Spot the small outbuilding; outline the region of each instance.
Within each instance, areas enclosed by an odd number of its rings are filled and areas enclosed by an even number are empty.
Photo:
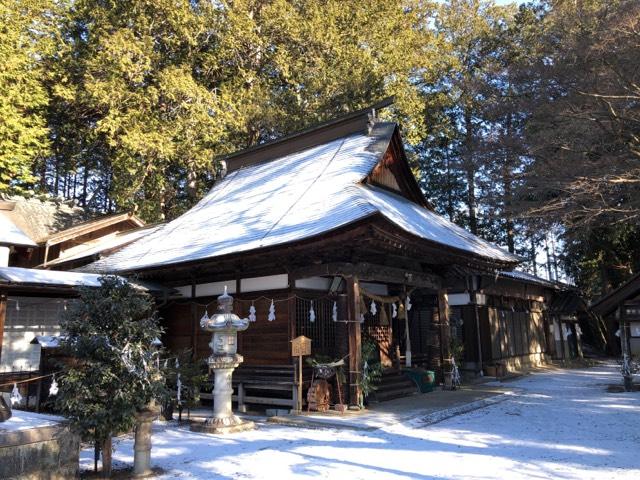
[[[625,283],[615,290],[605,295],[591,304],[591,309],[602,318],[606,326],[607,348],[610,354],[618,356],[624,353],[628,353],[635,357],[640,357],[640,274],[636,274]]]

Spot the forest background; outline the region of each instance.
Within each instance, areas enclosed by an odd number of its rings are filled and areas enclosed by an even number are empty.
[[[439,212],[460,225],[529,259],[522,268],[550,278],[571,278],[591,299],[619,285],[640,267],[640,17],[638,0],[551,0],[522,4],[476,0],[425,1],[415,0],[0,0],[0,195],[52,196],[74,201],[95,214],[129,210],[152,222],[171,220],[194,204],[220,177],[219,156],[266,141],[393,96],[396,103],[381,114],[400,123],[413,170],[427,197]]]

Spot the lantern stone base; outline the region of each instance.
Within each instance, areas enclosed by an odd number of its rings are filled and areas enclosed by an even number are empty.
[[[242,356],[237,354],[225,356],[213,356],[209,357],[208,361],[210,368],[214,375],[213,406],[213,415],[207,419],[202,423],[193,423],[190,428],[194,431],[219,434],[226,433],[234,433],[253,429],[255,426],[253,422],[249,421],[244,421],[232,413],[232,396],[233,392],[232,381],[232,375],[234,368],[238,366],[242,361]]]
[[[255,429],[255,423],[251,421],[245,421],[234,415],[226,418],[215,418],[211,417],[205,420],[205,422],[195,422],[190,425],[190,430],[202,433],[221,434],[236,433]]]

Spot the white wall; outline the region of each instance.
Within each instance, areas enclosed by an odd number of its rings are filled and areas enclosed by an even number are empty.
[[[57,298],[27,297],[9,297],[8,299],[2,348],[0,355],[0,372],[25,371],[33,371],[39,368],[41,349],[40,345],[30,343],[36,335],[60,335],[60,321],[64,313],[65,300]]]

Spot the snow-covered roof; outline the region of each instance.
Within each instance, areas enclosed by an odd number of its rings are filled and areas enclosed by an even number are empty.
[[[559,289],[562,285],[561,283],[548,280],[529,273],[518,270],[511,271],[501,271],[499,274],[500,276],[543,286],[555,289]]]
[[[60,343],[64,337],[60,336],[52,335],[36,335],[30,343],[33,344],[39,344],[43,348],[56,348],[60,347]]]
[[[198,204],[181,216],[121,250],[84,267],[83,271],[128,271],[205,259],[299,241],[340,228],[369,216],[380,214],[405,231],[421,238],[494,261],[518,263],[519,258],[473,235],[427,209],[403,197],[364,183],[365,179],[382,158],[388,147],[397,125],[390,123],[376,123],[370,134],[355,133],[266,162],[240,168],[231,172],[211,190]]]
[[[81,208],[72,203],[49,197],[37,198],[28,198],[17,196],[13,196],[4,201],[0,201],[0,214],[9,219],[25,233],[34,243],[42,243],[52,234],[68,228],[80,222],[87,220],[87,213]]]
[[[81,248],[75,247],[69,255],[64,255],[47,263],[48,266],[60,264],[88,258],[106,252],[112,251],[122,247],[156,231],[160,227],[156,224],[155,226],[145,227],[129,231],[122,232],[118,232],[110,236],[100,238],[92,243],[88,243]]]
[[[14,267],[0,267],[0,283],[52,285],[65,286],[72,286],[70,287],[81,286],[98,287],[101,285],[99,281],[100,275],[84,273],[34,269]]]
[[[30,238],[11,220],[0,211],[0,245],[9,245],[33,247],[38,245]]]
[[[4,285],[41,286],[76,287],[101,287],[100,274],[47,270],[34,269],[15,267],[0,267],[0,286]],[[155,291],[162,290],[162,288],[149,283],[130,280],[126,279],[133,285],[141,290],[150,291]]]

